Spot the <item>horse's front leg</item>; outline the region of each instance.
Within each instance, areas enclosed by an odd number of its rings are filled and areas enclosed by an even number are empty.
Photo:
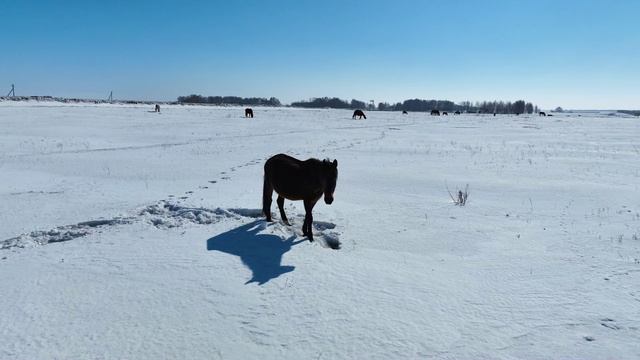
[[[285,213],[284,208],[284,202],[285,198],[279,195],[277,199],[277,205],[278,205],[281,217],[282,220],[284,224],[289,226],[291,225],[288,220]]]
[[[312,214],[312,210],[317,200],[304,200],[305,214],[305,219],[302,230],[304,235],[308,236],[309,241],[313,242],[312,226],[313,218]]]

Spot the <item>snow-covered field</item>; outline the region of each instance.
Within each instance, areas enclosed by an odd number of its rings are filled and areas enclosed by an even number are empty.
[[[0,359],[418,359],[639,359],[640,351],[640,120],[621,116],[433,116],[370,111],[367,120],[351,120],[351,111],[255,108],[255,119],[244,119],[242,109],[190,106],[163,106],[161,114],[149,113],[150,106],[76,105],[0,102]],[[282,152],[304,159],[309,157],[339,159],[339,177],[333,205],[320,201],[314,210],[316,242],[310,243],[300,236],[304,210],[301,202],[285,202],[292,228],[279,223],[266,224],[260,214],[263,164],[268,157]],[[469,184],[469,200],[465,208],[453,205],[448,194]],[[329,249],[327,242],[341,242],[340,250]],[[275,201],[271,211],[279,219]]]

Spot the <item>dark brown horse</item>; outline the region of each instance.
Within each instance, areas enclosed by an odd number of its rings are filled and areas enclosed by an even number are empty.
[[[277,202],[282,220],[286,225],[290,225],[284,211],[284,198],[291,200],[303,200],[305,209],[305,217],[302,229],[303,235],[307,236],[309,240],[313,242],[312,225],[313,220],[312,210],[317,201],[324,195],[325,203],[330,205],[333,201],[333,194],[335,189],[338,174],[337,167],[337,161],[321,160],[311,158],[305,161],[299,160],[284,154],[278,154],[267,160],[264,167],[263,212],[268,222],[272,222],[270,208],[274,189],[278,194]]]
[[[539,116],[546,116],[548,115],[544,112],[539,112]]]
[[[403,110],[402,113],[404,115],[408,115],[408,112]]]
[[[440,116],[440,114],[439,110],[435,110],[435,108],[433,111],[432,109],[430,114],[434,116]]]
[[[353,114],[352,119],[356,119],[356,116],[358,116],[358,120],[359,119],[363,118],[366,119],[366,116],[362,110],[358,109],[356,110],[355,110]]]
[[[246,108],[245,111],[245,117],[249,117],[251,118],[255,117],[253,115],[253,110],[250,108]]]

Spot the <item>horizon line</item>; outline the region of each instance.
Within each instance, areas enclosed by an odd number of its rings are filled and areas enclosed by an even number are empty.
[[[126,102],[149,103],[193,105],[212,106],[230,105],[241,106],[247,106],[249,105],[234,104],[185,103],[177,100],[154,100],[132,99],[116,99],[110,100],[102,98],[90,98],[70,97],[46,95],[19,95],[15,96],[0,96],[0,100],[5,101],[15,101],[17,102],[27,100],[45,101],[50,100],[56,102],[61,102],[61,100],[75,100],[81,102],[94,102],[99,101],[103,103],[117,104],[121,102]],[[562,112],[583,111],[640,111],[640,109],[630,108],[585,108],[581,109],[577,108],[563,108]],[[251,106],[276,107],[292,107],[291,103],[287,104],[282,103],[280,106],[270,105],[261,105],[251,104]],[[421,99],[416,97],[411,99],[404,100],[411,100],[415,99],[422,100],[451,101],[452,100]],[[248,98],[235,95],[225,95],[220,97],[231,96],[243,98]],[[540,108],[541,110],[554,111],[554,109],[544,109]],[[366,111],[381,111],[376,109]],[[459,105],[457,102],[453,101],[455,105]],[[494,101],[504,101],[502,100],[491,100]],[[262,97],[253,97],[257,99]],[[315,97],[319,99],[324,97]],[[295,107],[298,108],[305,108],[303,107]],[[339,99],[339,97],[332,97]],[[38,98],[45,98],[43,99],[36,99]],[[309,99],[315,99],[313,97]]]

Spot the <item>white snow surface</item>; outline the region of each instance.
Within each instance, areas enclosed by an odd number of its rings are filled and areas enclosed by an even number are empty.
[[[255,119],[245,119],[241,107],[164,106],[158,115],[149,106],[0,103],[0,359],[639,359],[640,355],[640,122],[632,117],[558,114],[554,117],[465,115],[433,117],[423,113],[367,112],[367,120],[352,120],[350,111],[254,107]],[[310,243],[300,233],[305,210],[300,202],[284,202],[292,227],[281,224],[275,201],[271,209],[277,222],[266,224],[260,210],[264,160],[281,152],[300,158],[338,159],[339,176],[333,205],[319,201],[314,210],[316,242]],[[449,194],[469,184],[469,199],[465,207],[453,205]]]

